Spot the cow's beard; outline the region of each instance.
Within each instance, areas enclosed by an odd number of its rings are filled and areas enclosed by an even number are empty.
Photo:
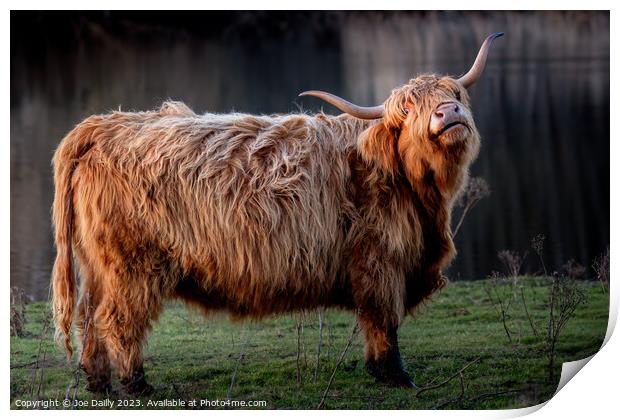
[[[462,123],[457,123],[459,124],[449,126],[438,133],[431,134],[431,140],[438,144],[440,146],[446,147],[457,146],[461,144],[466,143],[470,139],[472,135],[472,131],[469,125]]]

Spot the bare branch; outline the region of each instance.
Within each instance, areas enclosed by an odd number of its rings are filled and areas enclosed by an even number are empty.
[[[357,321],[356,321],[354,326],[348,339],[347,343],[338,360],[333,370],[327,385],[324,391],[321,399],[318,405],[317,404],[317,409],[322,409],[324,405],[327,395],[332,384],[337,370],[340,365],[344,359],[354,339],[359,331],[359,325]]]
[[[74,382],[68,386],[65,395],[65,400],[70,400],[70,408],[75,407],[74,403],[77,397],[77,394],[80,382],[83,352],[89,335],[92,322],[92,317],[90,301],[90,293],[86,293],[83,298],[86,309],[84,317],[84,329],[82,338],[81,349],[77,365],[75,368],[73,373],[74,377]]]
[[[297,380],[298,384],[301,384],[301,370],[300,365],[301,343],[301,318],[300,320],[301,315],[297,316],[296,317],[296,323],[297,345],[296,362],[297,376]]]
[[[428,386],[420,389],[416,392],[416,397],[418,397],[423,393],[427,391],[439,388],[449,383],[456,377],[460,375],[468,368],[479,361],[482,358],[479,356],[468,363],[464,366],[458,371],[445,380],[437,384]]]
[[[526,391],[526,389],[513,389],[515,390],[510,390],[494,392],[480,394],[480,395],[475,397],[468,400],[470,402],[472,402],[489,398],[496,396],[499,396],[514,393]]]
[[[250,333],[249,328],[246,331],[246,339],[240,351],[240,353],[235,365],[235,368],[231,377],[231,382],[227,394],[227,399],[230,400],[232,393],[233,387],[234,387],[239,366],[243,360],[245,356],[245,352],[249,343],[250,339]]]
[[[476,204],[480,200],[490,195],[490,189],[487,182],[482,177],[474,177],[469,179],[469,181],[461,197],[457,203],[457,206],[464,206],[463,211],[459,220],[452,234],[453,238],[456,236],[463,222],[466,215]]]
[[[596,274],[597,279],[602,286],[603,292],[607,292],[609,284],[610,274],[610,261],[609,246],[605,252],[596,258],[592,266]]]
[[[318,377],[318,373],[320,368],[320,360],[323,337],[324,320],[323,317],[323,308],[317,309],[319,321],[319,340],[317,346],[317,356],[315,369],[313,379],[315,383]]]
[[[465,393],[465,390],[464,377],[462,372],[459,372],[460,383],[460,387],[461,389],[460,394],[456,397],[443,402],[432,408],[435,409],[439,409],[445,407],[446,405],[460,401],[462,401]]]
[[[509,342],[512,342],[511,334],[507,324],[508,312],[513,295],[512,292],[507,298],[502,294],[500,293],[498,284],[500,280],[501,276],[498,272],[492,272],[488,285],[485,290],[491,302],[497,309]]]
[[[45,359],[46,357],[46,350],[44,347],[44,343],[48,335],[51,324],[51,315],[45,307],[43,310],[43,320],[42,329],[39,338],[37,355],[33,370],[31,386],[30,390],[32,399],[39,399],[41,392],[41,388],[43,380]],[[35,393],[35,386],[36,388],[36,396]]]
[[[537,338],[539,336],[538,332],[530,315],[526,302],[523,288],[521,288],[521,295],[523,306],[525,310],[529,323],[534,334]]]

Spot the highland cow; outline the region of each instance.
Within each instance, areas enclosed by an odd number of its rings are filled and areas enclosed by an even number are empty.
[[[182,103],[168,102],[155,112],[116,112],[88,117],[66,136],[53,157],[55,194],[53,209],[57,255],[53,271],[53,304],[58,336],[71,357],[71,334],[77,290],[73,269],[74,259],[81,277],[76,325],[80,345],[80,365],[87,374],[89,391],[109,390],[113,366],[127,392],[140,395],[152,390],[145,380],[141,354],[146,335],[167,299],[180,298],[207,312],[227,311],[234,317],[261,317],[298,310],[332,306],[354,310],[365,336],[366,370],[382,382],[407,387],[414,386],[402,364],[397,343],[397,328],[407,313],[447,282],[442,272],[455,255],[450,224],[452,206],[468,177],[468,168],[479,151],[479,135],[473,121],[467,89],[481,76],[491,41],[502,34],[493,34],[485,40],[471,70],[460,78],[423,74],[394,90],[382,106],[361,107],[324,92],[312,91],[301,94],[319,97],[346,112],[339,116],[298,114],[275,116],[196,114]]]

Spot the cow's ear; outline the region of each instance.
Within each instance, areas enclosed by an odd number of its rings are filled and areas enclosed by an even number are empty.
[[[364,131],[359,138],[358,145],[358,149],[365,161],[378,165],[382,170],[391,175],[395,175],[398,170],[397,151],[397,130],[388,129],[383,122],[379,122]]]

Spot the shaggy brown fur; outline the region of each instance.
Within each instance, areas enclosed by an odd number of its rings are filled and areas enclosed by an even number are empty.
[[[467,168],[478,152],[479,138],[470,113],[467,92],[453,78],[423,75],[394,91],[385,104],[385,116],[382,120],[362,121],[347,115],[336,116],[299,114],[278,116],[195,114],[181,102],[167,102],[158,111],[138,113],[117,112],[89,117],[68,134],[53,157],[56,191],[53,212],[58,253],[53,272],[53,303],[57,329],[70,356],[76,289],[72,268],[73,254],[80,269],[81,286],[76,324],[82,348],[81,363],[88,375],[90,389],[99,390],[109,387],[111,365],[115,367],[128,390],[139,393],[147,389],[142,368],[142,346],[152,322],[157,319],[166,298],[181,298],[209,311],[225,310],[237,317],[257,317],[330,305],[359,310],[360,324],[365,332],[367,368],[377,378],[407,387],[409,380],[401,366],[395,332],[406,313],[446,282],[441,271],[455,256],[450,227],[451,207],[467,177]],[[468,125],[440,135],[429,131],[429,119],[438,104],[451,100],[464,108]],[[86,312],[94,319],[84,338]]]

